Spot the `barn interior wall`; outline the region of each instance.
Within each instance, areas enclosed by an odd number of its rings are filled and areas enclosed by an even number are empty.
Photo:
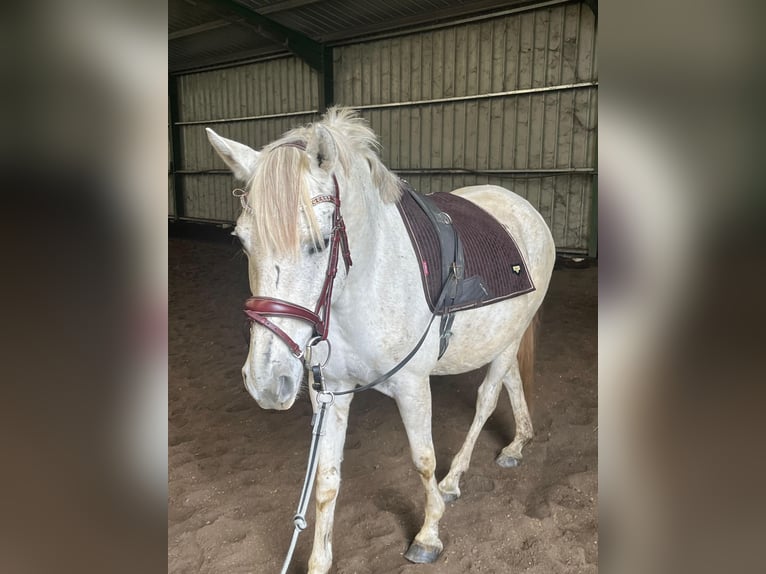
[[[588,246],[591,200],[595,171],[597,89],[596,24],[592,11],[579,2],[536,9],[471,23],[339,47],[334,49],[335,103],[359,108],[381,139],[384,162],[424,193],[447,191],[461,186],[485,183],[503,185],[527,198],[549,222],[558,250],[584,253]],[[223,135],[259,148],[292,127],[315,119],[319,103],[317,74],[297,58],[289,57],[243,66],[186,75],[179,78],[179,112],[184,162],[184,216],[204,220],[233,221],[238,214],[238,203],[228,194],[234,183],[206,141],[204,130],[208,125]]]
[[[317,73],[296,57],[287,57],[240,66],[185,75],[178,77],[180,141],[183,152],[183,163],[179,167],[183,180],[185,218],[208,221],[234,222],[239,214],[239,203],[230,192],[235,186],[235,182],[222,161],[215,154],[206,137],[205,128],[210,127],[222,136],[244,142],[257,149],[277,138],[294,126],[316,120],[319,100]]]
[[[360,108],[382,140],[384,162],[424,193],[450,190],[467,185],[488,183],[505,186],[527,198],[548,221],[559,249],[582,252],[587,248],[590,202],[595,161],[595,136],[597,95],[595,57],[595,20],[592,11],[580,4],[566,4],[410,35],[347,46],[336,49],[336,102]],[[491,97],[485,95],[547,88],[551,90]],[[401,104],[389,107],[375,107],[393,103]]]

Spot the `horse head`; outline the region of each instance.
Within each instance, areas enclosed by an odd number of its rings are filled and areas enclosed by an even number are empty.
[[[246,182],[241,198],[243,208],[234,233],[240,240],[248,258],[250,284],[253,295],[245,308],[253,322],[248,358],[242,370],[246,388],[263,408],[289,409],[298,395],[303,377],[303,363],[298,359],[310,341],[328,338],[329,307],[343,292],[350,263],[345,221],[349,221],[348,234],[365,264],[374,264],[365,247],[373,242],[373,232],[380,232],[375,210],[384,204],[397,201],[401,193],[399,179],[384,167],[377,154],[378,141],[365,121],[350,109],[332,108],[321,122],[293,130],[258,152],[245,145],[222,137],[208,128],[208,139],[238,180]],[[336,266],[341,256],[346,265]]]
[[[338,155],[333,135],[318,123],[313,128],[289,134],[258,152],[245,145],[222,137],[208,128],[208,139],[238,180],[246,181],[242,211],[233,234],[238,237],[248,258],[250,287],[255,299],[262,301],[282,301],[309,311],[315,310],[323,289],[330,256],[330,243],[334,232],[335,199],[337,192],[335,181]],[[290,315],[269,315],[267,321],[277,329],[264,328],[253,322],[248,356],[242,371],[245,387],[262,408],[283,410],[292,406],[299,392],[303,378],[303,364],[294,348],[305,349],[317,327],[310,322]],[[345,274],[342,267],[334,283],[335,292],[342,290]],[[277,333],[281,331],[296,346],[292,348]]]

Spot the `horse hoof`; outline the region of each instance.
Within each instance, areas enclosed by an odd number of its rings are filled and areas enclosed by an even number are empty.
[[[506,468],[512,468],[520,466],[522,461],[521,459],[507,455],[501,453],[496,459],[496,463],[500,466]]]
[[[460,494],[459,493],[451,492],[441,492],[442,497],[445,503],[450,503],[455,501],[459,498]]]
[[[456,481],[452,480],[448,481],[446,477],[439,483],[438,488],[444,502],[447,503],[453,502],[461,496],[461,492],[458,485],[457,486]]]
[[[436,561],[441,552],[441,548],[433,546],[424,546],[417,542],[413,542],[407,551],[404,556],[407,560],[413,563],[420,564],[432,563]]]

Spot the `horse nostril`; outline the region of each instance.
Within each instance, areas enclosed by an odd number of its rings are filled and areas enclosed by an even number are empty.
[[[292,398],[293,393],[294,389],[294,384],[293,380],[289,377],[284,375],[279,377],[278,382],[278,396],[280,401],[285,402]]]

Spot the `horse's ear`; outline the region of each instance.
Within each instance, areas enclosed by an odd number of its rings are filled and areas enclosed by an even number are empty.
[[[333,136],[325,127],[320,124],[316,124],[312,134],[307,143],[307,152],[311,159],[312,163],[321,169],[329,172],[334,168],[338,157],[338,151]]]
[[[254,172],[259,153],[246,145],[223,137],[219,135],[209,128],[206,128],[207,136],[211,144],[221,158],[231,170],[236,179],[243,181],[249,180]]]

